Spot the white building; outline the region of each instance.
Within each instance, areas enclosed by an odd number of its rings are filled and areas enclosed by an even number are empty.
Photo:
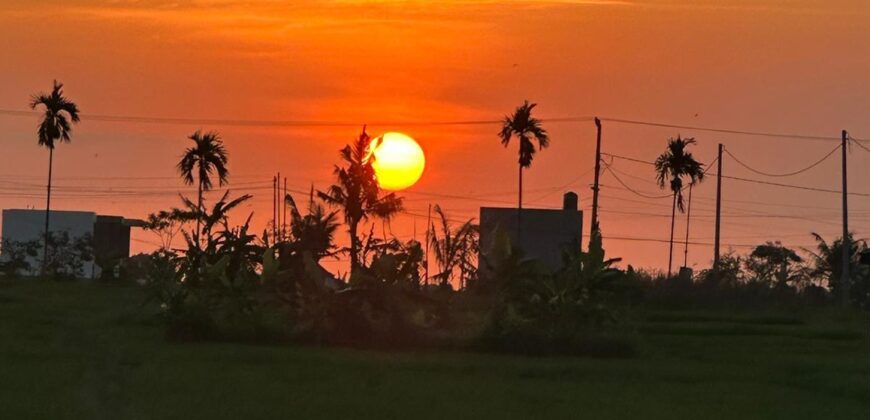
[[[86,237],[90,238],[95,259],[112,264],[129,256],[130,226],[142,226],[144,222],[116,216],[103,216],[87,211],[65,211],[51,210],[49,221],[49,231],[53,233],[66,232],[69,236],[71,242]],[[2,214],[2,239],[4,243],[8,241],[21,243],[33,241],[42,242],[44,238],[45,210],[13,209],[3,209]],[[101,268],[92,261],[84,261],[83,271],[84,277],[93,278],[100,276]],[[38,257],[28,258],[31,268],[29,272],[18,273],[24,275],[35,275],[39,274],[42,255],[40,249]]]

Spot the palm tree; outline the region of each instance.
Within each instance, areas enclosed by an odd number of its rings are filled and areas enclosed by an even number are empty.
[[[465,222],[457,228],[452,228],[447,216],[437,204],[434,208],[440,223],[440,236],[434,222],[430,228],[431,233],[429,240],[434,253],[440,272],[434,276],[443,287],[448,284],[453,277],[455,269],[459,268],[460,276],[460,288],[463,288],[470,274],[474,271],[474,263],[479,250],[478,235],[479,228],[469,220]]]
[[[526,100],[523,104],[516,109],[513,114],[504,118],[503,125],[499,135],[502,145],[508,146],[512,137],[516,137],[519,143],[518,150],[519,177],[518,200],[518,209],[521,213],[522,205],[522,189],[523,169],[530,167],[536,151],[534,146],[533,139],[537,142],[539,151],[549,146],[549,137],[546,131],[542,128],[540,120],[531,116],[532,110],[538,105],[533,103],[531,104]]]
[[[826,279],[828,286],[835,296],[840,294],[845,280],[850,283],[863,283],[868,274],[866,266],[860,263],[862,255],[868,252],[868,242],[864,239],[855,239],[851,231],[847,237],[849,246],[848,253],[850,264],[849,271],[850,279],[843,279],[843,268],[842,261],[844,249],[843,237],[835,238],[833,242],[828,243],[818,233],[812,233],[817,244],[815,252],[804,248],[811,255],[812,267],[809,275],[814,278]],[[856,300],[866,299],[866,294],[862,296],[862,287],[849,289],[851,299]]]
[[[358,138],[350,145],[345,146],[339,153],[346,166],[342,167],[335,165],[334,173],[338,182],[326,190],[317,192],[318,197],[330,206],[341,209],[349,229],[350,245],[349,250],[352,276],[355,269],[361,268],[360,257],[360,242],[358,234],[359,224],[373,217],[387,220],[402,210],[402,199],[393,193],[382,195],[373,166],[374,156],[371,152],[371,140],[364,127]]]
[[[63,84],[55,80],[51,94],[41,93],[32,96],[30,107],[34,109],[41,105],[46,109],[38,128],[38,145],[43,146],[49,149],[49,161],[45,223],[43,254],[43,275],[48,254],[50,230],[49,232],[53,152],[56,140],[69,143],[71,139],[70,134],[72,130],[70,122],[76,123],[80,122],[78,106],[63,95]]]
[[[177,165],[178,170],[185,184],[192,185],[196,178],[198,190],[198,196],[197,207],[202,211],[204,191],[210,191],[213,185],[211,178],[213,172],[217,173],[219,185],[223,187],[227,182],[229,173],[227,168],[228,154],[218,133],[214,132],[203,133],[199,130],[187,137],[196,144],[187,149]],[[197,217],[195,239],[198,240],[201,221]]]
[[[695,160],[691,152],[686,150],[689,145],[696,144],[694,138],[682,138],[678,135],[676,139],[670,138],[666,150],[655,160],[655,168],[659,187],[664,190],[668,184],[673,194],[671,230],[670,235],[670,244],[668,274],[669,278],[672,273],[674,230],[676,211],[684,212],[683,187],[683,177],[688,178],[691,185],[703,180],[704,176],[703,164]]]
[[[322,258],[334,255],[334,238],[336,230],[340,227],[337,211],[327,212],[321,204],[315,201],[313,186],[309,198],[308,213],[303,216],[291,194],[285,194],[285,205],[291,209],[290,238],[289,245],[294,251],[307,252],[318,263]]]

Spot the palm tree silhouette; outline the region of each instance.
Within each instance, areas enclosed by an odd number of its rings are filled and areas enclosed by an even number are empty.
[[[351,145],[347,145],[340,151],[340,155],[346,166],[335,166],[334,173],[337,179],[337,183],[331,186],[325,191],[317,191],[318,197],[330,206],[341,209],[349,229],[350,245],[349,249],[352,277],[355,270],[361,267],[360,258],[360,241],[358,235],[359,224],[373,217],[387,220],[402,210],[402,199],[393,193],[382,196],[373,165],[374,159],[372,141],[364,127],[361,134]]]
[[[508,146],[512,137],[516,137],[519,143],[518,150],[519,177],[518,198],[518,237],[521,228],[523,169],[530,167],[536,151],[532,139],[536,140],[538,144],[538,149],[541,150],[549,146],[549,137],[546,130],[542,128],[540,120],[531,116],[532,111],[537,105],[526,100],[523,104],[516,109],[512,115],[504,117],[502,129],[499,133],[502,145]]]
[[[53,151],[55,147],[55,141],[59,141],[69,143],[71,139],[70,134],[72,130],[70,122],[76,123],[80,122],[78,106],[63,95],[63,84],[55,80],[51,94],[41,93],[32,96],[30,107],[34,109],[41,105],[46,109],[38,128],[38,145],[43,146],[49,149],[49,161],[45,223],[42,271],[44,275],[48,253],[50,232],[49,228],[50,214]]]
[[[196,144],[187,149],[178,164],[177,168],[185,184],[192,185],[196,179],[198,189],[197,206],[202,212],[203,204],[203,192],[211,190],[213,183],[211,179],[212,173],[216,173],[218,177],[218,182],[221,187],[227,183],[229,172],[227,167],[228,159],[228,154],[218,133],[210,132],[204,134],[199,130],[187,137]],[[194,239],[198,241],[201,222],[200,218],[196,219],[196,231]]]
[[[686,151],[688,146],[697,143],[693,138],[682,138],[678,135],[676,139],[670,138],[666,149],[655,161],[655,168],[657,175],[657,182],[660,188],[665,189],[668,184],[673,194],[668,273],[669,278],[672,273],[674,230],[676,211],[684,212],[683,187],[683,178],[687,177],[692,185],[703,180],[704,176],[703,165],[694,159],[692,153]]]
[[[465,287],[465,282],[474,268],[479,249],[479,227],[470,220],[463,223],[457,228],[452,227],[446,214],[439,205],[435,205],[434,209],[438,219],[440,231],[436,227],[436,222],[432,222],[429,231],[431,232],[429,240],[440,272],[433,276],[443,286],[449,284],[454,275],[457,267],[460,272],[460,289]]]

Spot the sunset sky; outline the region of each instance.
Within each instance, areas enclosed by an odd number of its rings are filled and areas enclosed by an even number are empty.
[[[56,1],[3,0],[0,9],[0,111],[27,111],[30,94],[50,89],[53,78],[65,83],[67,95],[80,105],[84,121],[74,128],[72,144],[59,145],[55,154],[53,208],[144,218],[148,213],[179,204],[175,191],[183,188],[174,167],[195,129],[219,130],[230,152],[231,190],[256,194],[249,208],[259,229],[271,215],[271,176],[280,171],[294,191],[327,186],[339,148],[353,139],[366,122],[372,134],[399,130],[417,139],[426,153],[427,169],[419,183],[403,193],[409,213],[425,214],[428,204],[440,204],[455,220],[476,217],[479,205],[512,206],[516,200],[516,148],[500,146],[497,124],[443,125],[376,123],[498,120],[526,99],[540,104],[535,110],[541,118],[605,117],[603,152],[653,161],[673,135],[697,137],[696,158],[711,163],[719,142],[747,164],[771,172],[785,172],[807,166],[835,148],[838,142],[758,137],[606,122],[614,118],[684,125],[837,137],[844,128],[857,138],[870,138],[870,4],[865,1],[694,1],[533,1],[398,1],[78,0]],[[839,196],[725,180],[723,243],[743,252],[747,246],[776,238],[793,247],[812,245],[811,230],[830,238],[839,232]],[[610,173],[602,173],[601,221],[607,252],[639,267],[667,268],[667,243],[645,241],[668,239],[670,200],[642,198],[622,188]],[[524,180],[527,207],[559,207],[564,190],[577,191],[584,209],[590,207],[595,128],[591,122],[548,122],[552,146],[538,155]],[[49,153],[36,145],[36,117],[0,114],[0,208],[43,207]],[[770,178],[749,172],[727,157],[725,173],[733,176],[839,190],[839,154],[808,173],[794,177]],[[715,181],[712,177],[695,190],[691,239],[702,244],[712,242]],[[647,195],[660,195],[650,166],[617,160],[613,167],[629,186]],[[870,153],[854,146],[850,155],[851,190],[870,194]],[[211,124],[154,124],[89,120],[88,115],[214,119]],[[870,237],[870,197],[851,197],[853,227],[859,237]],[[391,224],[394,235],[422,239],[426,219],[405,214]],[[229,120],[298,120],[354,123],[346,126],[285,126],[220,124]],[[690,248],[689,265],[705,268],[713,255],[710,245],[697,245]],[[150,250],[156,238],[142,231],[134,233],[134,251]],[[683,238],[684,218],[676,225]]]

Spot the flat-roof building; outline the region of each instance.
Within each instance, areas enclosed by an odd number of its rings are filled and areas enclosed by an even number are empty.
[[[546,267],[552,270],[561,269],[563,252],[568,248],[579,251],[582,242],[583,212],[578,209],[578,197],[576,193],[569,192],[564,195],[562,209],[545,209],[523,208],[521,215],[517,208],[480,207],[480,268],[485,271],[487,256],[494,247],[497,235],[501,232],[509,237],[512,245],[523,250],[525,257],[538,260]]]
[[[51,210],[49,220],[49,231],[54,234],[65,232],[71,241],[89,237],[94,259],[84,262],[82,269],[84,277],[93,278],[100,276],[101,268],[96,262],[109,266],[113,266],[122,259],[129,257],[130,249],[130,227],[135,226],[142,226],[145,222],[116,216],[104,216],[88,211],[73,211]],[[44,239],[45,210],[19,209],[3,209],[2,214],[2,243],[22,243],[37,241],[41,244]],[[40,250],[37,257],[29,257],[30,270],[18,274],[25,275],[35,275],[39,273],[42,254]]]

